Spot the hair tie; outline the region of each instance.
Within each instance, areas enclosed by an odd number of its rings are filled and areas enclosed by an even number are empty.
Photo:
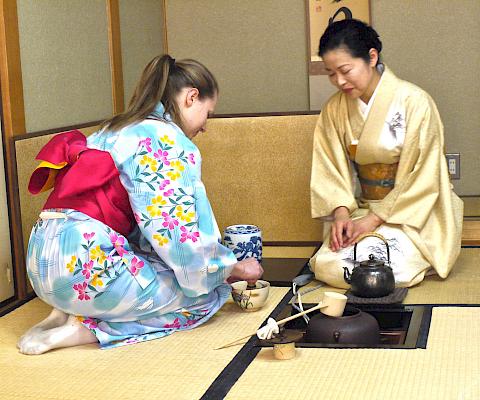
[[[176,66],[175,62],[176,64],[176,60],[172,57],[171,56],[169,61],[170,65],[170,68],[174,68]]]

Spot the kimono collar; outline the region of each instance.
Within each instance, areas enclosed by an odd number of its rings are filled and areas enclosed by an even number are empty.
[[[155,107],[150,116],[154,118],[155,119],[159,119],[165,121],[175,128],[177,132],[186,137],[187,137],[181,128],[175,123],[171,117],[170,113],[166,112],[165,111],[165,107],[160,101]]]
[[[168,122],[172,122],[172,119],[170,114],[165,112],[165,108],[161,101],[155,107],[151,114],[150,115],[155,117],[156,118],[162,119],[168,121]]]
[[[382,63],[377,66],[377,71],[381,74],[380,79],[368,103],[362,102],[364,101],[359,98],[357,99],[361,113],[366,118],[373,104],[374,100],[376,96],[382,80],[384,76],[383,73],[385,69],[385,67]]]
[[[350,122],[355,131],[354,135],[359,140],[355,158],[355,161],[361,164],[367,164],[372,158],[372,151],[377,148],[378,141],[384,125],[386,117],[396,93],[396,89],[399,83],[399,79],[393,74],[386,65],[382,77],[376,89],[376,94],[365,122],[361,116],[357,101],[354,99],[347,98],[350,120]],[[376,158],[381,160],[380,154],[376,154]]]

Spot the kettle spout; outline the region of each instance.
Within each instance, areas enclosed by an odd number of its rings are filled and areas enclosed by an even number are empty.
[[[344,271],[344,279],[346,283],[350,284],[351,282],[351,274],[347,267],[343,267]]]

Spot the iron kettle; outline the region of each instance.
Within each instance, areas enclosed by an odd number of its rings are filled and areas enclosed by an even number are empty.
[[[357,296],[370,298],[388,296],[395,288],[395,280],[392,268],[390,266],[390,253],[388,244],[385,238],[381,235],[377,233],[368,233],[361,236],[354,247],[354,267],[351,274],[346,266],[344,269],[344,281],[351,285],[351,293]],[[380,239],[385,243],[387,251],[387,263],[381,260],[375,258],[373,254],[369,254],[369,259],[361,262],[356,262],[356,250],[358,242],[368,236],[373,236]]]

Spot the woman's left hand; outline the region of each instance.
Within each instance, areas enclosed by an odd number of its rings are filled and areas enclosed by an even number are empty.
[[[353,229],[352,234],[350,238],[346,244],[346,246],[349,246],[356,242],[360,235],[366,233],[375,231],[384,221],[374,213],[370,213],[363,217],[353,220]]]

